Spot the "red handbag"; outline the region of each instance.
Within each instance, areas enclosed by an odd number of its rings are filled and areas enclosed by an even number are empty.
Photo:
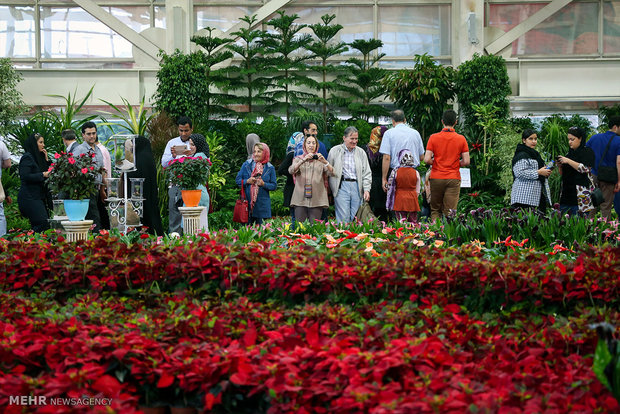
[[[244,187],[244,183],[242,179],[241,188],[241,198],[237,200],[234,209],[233,218],[233,222],[245,224],[249,222],[249,216],[248,201],[246,198]]]

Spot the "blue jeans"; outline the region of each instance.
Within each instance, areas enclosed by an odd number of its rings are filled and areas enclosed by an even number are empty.
[[[560,212],[563,214],[569,214],[569,216],[571,216],[578,215],[579,211],[577,206],[561,204],[560,207]]]
[[[250,215],[249,217],[248,224],[249,225],[257,224],[258,225],[262,225],[263,223],[263,218],[255,217]]]
[[[614,204],[614,209],[618,217],[619,220],[620,218],[620,191],[617,193],[615,193],[614,197],[613,206]]]
[[[181,198],[181,189],[177,186],[171,186],[168,191],[169,197],[169,233],[176,232],[182,235],[182,217],[178,208],[178,203]]]
[[[362,202],[361,196],[360,196],[357,182],[347,181],[342,181],[336,197],[334,198],[335,206],[336,220],[338,223],[351,222],[355,219],[355,216]]]

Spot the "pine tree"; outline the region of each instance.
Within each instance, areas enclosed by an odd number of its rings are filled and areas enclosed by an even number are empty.
[[[206,119],[210,119],[211,115],[216,114],[227,114],[232,111],[225,105],[233,100],[234,96],[220,91],[226,89],[230,83],[229,79],[225,74],[226,68],[213,69],[213,67],[222,62],[233,57],[233,53],[229,50],[221,51],[214,51],[221,46],[231,43],[232,39],[214,37],[212,32],[216,29],[209,27],[204,27],[208,32],[208,36],[193,36],[190,40],[204,49],[203,55],[205,76],[208,88],[205,92],[206,106]]]
[[[368,40],[358,39],[349,44],[350,47],[359,51],[362,55],[362,59],[356,58],[351,58],[346,61],[349,63],[349,70],[352,76],[352,85],[348,89],[350,94],[357,98],[357,102],[349,103],[349,110],[353,116],[367,119],[371,116],[383,116],[388,114],[388,111],[380,105],[370,104],[372,100],[377,98],[386,94],[381,82],[388,71],[375,65],[386,54],[380,53],[373,57],[371,56],[375,50],[383,46],[383,42],[378,39],[370,39]]]
[[[238,101],[247,106],[249,115],[254,116],[262,115],[256,109],[256,105],[270,104],[272,100],[263,94],[271,84],[271,78],[261,74],[268,69],[268,62],[263,56],[265,49],[260,42],[266,33],[262,30],[253,30],[252,27],[256,21],[256,16],[244,16],[240,20],[247,23],[247,28],[243,28],[230,34],[241,40],[243,44],[233,43],[227,44],[226,48],[235,53],[241,57],[241,62],[239,66],[233,65],[229,67],[228,72],[230,75],[230,83],[226,88],[233,91],[242,90],[246,92],[245,96],[237,97]]]
[[[266,109],[273,111],[283,108],[288,122],[292,110],[301,106],[301,103],[313,98],[314,94],[293,89],[297,86],[308,86],[312,84],[312,80],[306,75],[307,70],[304,64],[311,56],[306,50],[312,40],[310,35],[298,33],[307,25],[294,23],[300,17],[296,14],[286,16],[283,11],[279,11],[277,16],[266,23],[275,29],[274,33],[267,33],[264,37],[262,43],[271,60],[275,72],[273,78],[273,87],[265,94],[275,101]]]
[[[313,58],[320,58],[320,64],[312,69],[319,74],[320,80],[311,87],[321,92],[321,95],[316,98],[315,102],[322,106],[322,110],[324,121],[327,122],[327,110],[328,106],[342,106],[343,98],[335,96],[334,92],[341,91],[345,89],[344,87],[347,77],[338,66],[327,63],[329,58],[343,53],[349,50],[346,42],[337,42],[332,39],[344,28],[339,24],[330,24],[337,16],[326,14],[321,17],[322,23],[313,24],[309,26],[317,38],[306,48],[313,53]],[[328,89],[330,92],[331,97],[328,97]]]

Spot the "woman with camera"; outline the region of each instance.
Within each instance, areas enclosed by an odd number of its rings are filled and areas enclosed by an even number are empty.
[[[591,198],[591,194],[593,187],[590,171],[595,162],[595,155],[592,149],[585,146],[586,133],[582,128],[572,127],[568,129],[568,138],[569,150],[566,156],[558,156],[559,171],[562,176],[562,189],[560,197],[560,209],[562,213],[566,213],[570,215],[586,215],[589,211],[594,209]]]
[[[329,207],[327,187],[327,175],[333,175],[333,168],[324,157],[321,153],[317,153],[319,146],[317,138],[310,135],[305,138],[303,145],[303,154],[294,158],[292,164],[289,168],[289,172],[294,178],[295,182],[295,186],[290,204],[295,210],[295,221],[300,222],[308,220],[313,221],[321,219],[323,209]]]

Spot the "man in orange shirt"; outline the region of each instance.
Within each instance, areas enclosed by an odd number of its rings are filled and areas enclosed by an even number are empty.
[[[446,110],[442,117],[443,128],[441,132],[431,135],[428,142],[424,158],[425,163],[432,166],[430,177],[431,198],[430,203],[432,220],[436,220],[441,215],[445,216],[456,213],[457,206],[459,198],[461,178],[459,168],[469,166],[470,160],[468,147],[465,137],[455,132],[454,128],[457,122],[457,113],[452,110]]]

